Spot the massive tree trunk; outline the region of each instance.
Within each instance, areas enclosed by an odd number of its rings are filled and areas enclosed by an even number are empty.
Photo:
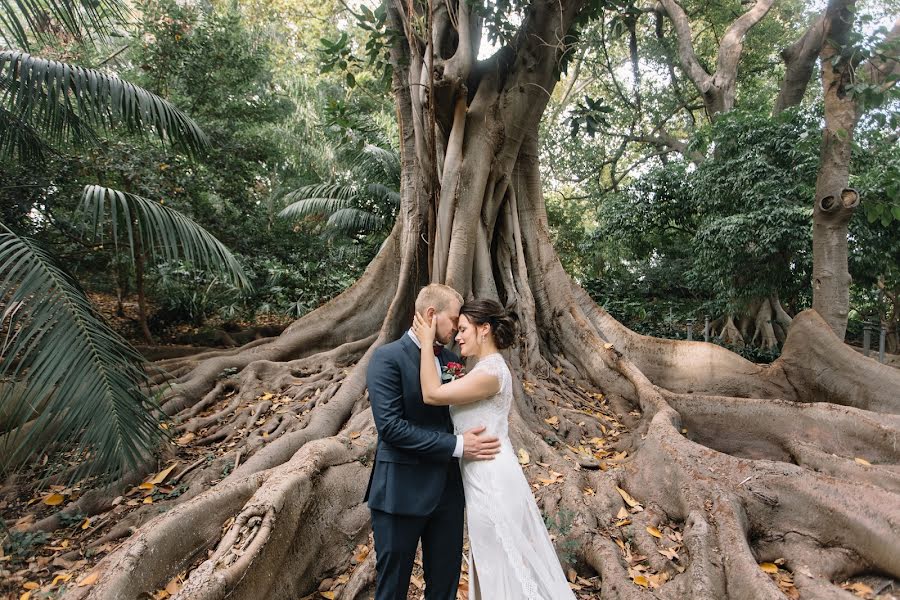
[[[528,453],[526,471],[545,514],[574,516],[556,541],[568,541],[579,575],[597,578],[602,598],[645,598],[648,585],[667,598],[780,598],[779,583],[757,565],[777,560],[781,586],[788,576],[807,598],[841,598],[840,583],[862,573],[900,579],[900,447],[896,444],[900,430],[900,372],[867,359],[843,345],[813,310],[797,316],[778,362],[762,367],[712,344],[654,339],[636,334],[614,320],[566,275],[550,243],[538,167],[538,124],[557,77],[557,66],[582,3],[537,1],[528,9],[515,40],[488,61],[476,62],[480,28],[465,2],[420,6],[390,5],[391,20],[401,39],[393,49],[395,95],[402,143],[401,209],[395,227],[374,261],[356,285],[275,337],[242,348],[158,363],[172,387],[165,391],[163,409],[177,425],[181,457],[191,448],[202,449],[170,475],[185,489],[178,499],[136,507],[97,543],[98,548],[139,528],[97,565],[88,585],[73,588],[65,597],[122,600],[150,595],[177,577],[185,580],[176,598],[294,599],[314,593],[326,577],[339,599],[353,599],[372,587],[373,567],[367,509],[362,500],[377,437],[365,391],[364,372],[373,348],[400,336],[410,322],[416,289],[429,281],[447,282],[466,296],[493,297],[516,307],[523,327],[520,344],[505,355],[516,373],[516,402],[510,415],[513,444]],[[106,510],[119,490],[65,507],[70,514]],[[52,528],[57,515],[34,527]]]
[[[862,110],[857,96],[851,89],[852,85],[862,83],[882,85],[897,68],[897,58],[885,60],[877,56],[861,66],[852,51],[851,33],[855,12],[855,0],[831,0],[826,11],[825,22],[827,37],[820,54],[824,95],[825,121],[818,178],[816,184],[813,220],[813,307],[825,320],[840,339],[844,339],[849,311],[849,288],[851,279],[848,267],[848,224],[860,201],[858,191],[848,187],[850,163],[854,132]],[[900,34],[899,18],[887,40],[895,40]]]
[[[849,311],[850,274],[848,268],[848,224],[859,203],[859,194],[848,187],[850,159],[854,132],[859,116],[856,101],[847,89],[852,81],[852,72],[855,67],[851,60],[840,58],[842,47],[847,44],[853,20],[853,0],[832,0],[826,12],[828,39],[821,50],[822,79],[824,91],[825,119],[819,173],[816,184],[813,224],[813,306],[831,327],[840,339],[844,339]]]

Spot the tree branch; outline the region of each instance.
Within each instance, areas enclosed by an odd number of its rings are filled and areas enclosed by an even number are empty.
[[[734,89],[737,75],[737,69],[743,47],[743,39],[747,32],[767,14],[775,0],[757,0],[751,9],[743,14],[730,25],[718,46],[717,65],[715,73],[711,75],[703,68],[696,56],[692,40],[692,33],[689,19],[682,7],[674,0],[659,0],[662,6],[672,22],[676,32],[678,55],[684,69],[703,97],[710,119],[733,108],[735,93]]]
[[[773,109],[773,115],[778,115],[786,109],[799,104],[805,93],[826,36],[827,24],[824,13],[816,18],[802,37],[781,52],[785,65],[785,76]]]

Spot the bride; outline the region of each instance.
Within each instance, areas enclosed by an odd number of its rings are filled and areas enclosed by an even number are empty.
[[[477,358],[477,364],[466,376],[441,385],[431,351],[436,329],[434,321],[427,323],[420,314],[416,314],[413,331],[421,342],[421,383],[425,404],[449,405],[456,434],[475,427],[486,426],[486,432],[501,439],[501,450],[494,461],[460,461],[465,497],[470,550],[469,562],[470,600],[573,600],[574,596],[567,582],[537,506],[508,436],[508,415],[513,398],[511,373],[505,361],[498,351],[511,346],[515,338],[515,321],[498,302],[487,299],[467,302],[460,310],[456,340],[464,357]]]

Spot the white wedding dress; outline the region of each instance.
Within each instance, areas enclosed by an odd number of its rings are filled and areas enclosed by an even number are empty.
[[[482,358],[470,373],[481,372],[496,376],[501,384],[498,393],[489,398],[469,404],[449,407],[456,434],[481,425],[486,427],[485,434],[499,437],[502,449],[493,461],[460,461],[466,504],[466,515],[470,545],[469,566],[469,600],[574,600],[574,595],[566,580],[543,520],[508,436],[508,416],[513,398],[511,373],[501,354],[492,354]]]

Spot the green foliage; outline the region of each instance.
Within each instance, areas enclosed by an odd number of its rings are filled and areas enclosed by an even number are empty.
[[[85,232],[91,231],[94,241],[103,241],[105,228],[108,223],[113,242],[118,250],[122,228],[127,237],[130,254],[134,261],[136,244],[140,242],[141,249],[153,257],[161,257],[165,260],[174,260],[180,257],[202,268],[209,270],[219,270],[237,286],[245,288],[249,283],[231,252],[218,240],[195,222],[173,209],[139,196],[97,186],[87,186],[83,192],[79,215],[85,217]]]
[[[323,73],[336,72],[342,74],[347,88],[351,89],[357,86],[357,77],[360,72],[368,72],[381,75],[378,80],[383,91],[388,89],[393,75],[393,68],[390,61],[390,48],[396,42],[397,33],[387,25],[387,3],[379,3],[373,11],[364,5],[360,5],[359,12],[350,12],[357,26],[364,32],[365,41],[362,55],[358,56],[355,42],[345,30],[334,40],[320,38],[321,69]]]
[[[618,194],[610,194],[601,206],[598,236],[609,239],[609,253],[636,270],[665,270],[665,278],[681,282],[698,296],[708,298],[714,314],[723,311],[739,311],[750,300],[777,292],[790,303],[804,303],[811,266],[811,211],[809,207],[814,187],[817,167],[818,125],[814,114],[793,111],[777,119],[735,111],[716,121],[699,148],[712,156],[695,167],[682,161],[673,161],[650,172]]]
[[[50,535],[48,532],[38,531],[32,532],[10,531],[3,541],[3,549],[5,554],[11,557],[13,564],[21,564],[34,555],[36,549],[45,544],[50,540]]]
[[[142,463],[160,442],[161,434],[151,410],[156,406],[141,390],[147,383],[142,357],[99,316],[75,280],[57,265],[52,255],[32,241],[0,225],[0,302],[5,308],[2,319],[5,342],[0,350],[0,403],[9,437],[0,455],[0,470],[6,471],[38,454],[52,451],[57,446],[75,450],[85,458],[78,470],[79,475],[100,472],[119,474]]]
[[[208,271],[194,268],[191,264],[182,260],[173,260],[160,262],[155,267],[151,287],[153,294],[157,299],[158,309],[154,315],[152,326],[157,327],[173,323],[187,322],[199,327],[221,307],[235,304],[242,294],[240,290],[220,277]]]
[[[589,137],[593,138],[597,133],[610,126],[609,116],[614,109],[604,104],[602,99],[595,99],[585,95],[583,102],[575,105],[566,119],[570,127],[572,138],[577,137],[582,128]]]
[[[36,38],[42,42],[52,41],[54,34],[61,31],[68,35],[81,39],[110,33],[114,25],[123,20],[127,12],[125,3],[120,0],[72,0],[64,2],[53,0],[0,0],[0,33],[7,41],[27,50]]]
[[[108,130],[117,126],[141,134],[151,129],[161,139],[191,153],[202,151],[208,143],[206,136],[196,123],[167,101],[135,85],[103,72],[39,58],[18,51],[0,51],[0,158],[43,159],[51,145],[58,146],[69,141],[79,144],[97,140],[96,128]]]
[[[574,523],[574,513],[566,509],[560,509],[555,516],[543,514],[546,528],[557,536],[556,545],[561,561],[570,566],[575,564],[578,556],[579,541],[572,536],[572,527]]]
[[[343,182],[309,185],[288,193],[282,200],[289,203],[278,215],[283,218],[296,220],[315,215],[327,215],[326,230],[348,235],[377,233],[386,236],[393,224],[400,202],[399,186],[400,182],[400,160],[397,151],[370,145],[365,146],[350,164],[350,170],[343,177]]]

